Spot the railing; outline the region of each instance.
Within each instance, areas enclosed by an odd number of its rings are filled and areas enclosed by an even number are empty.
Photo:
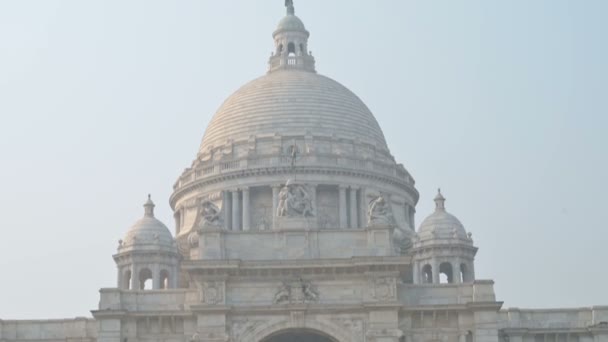
[[[349,157],[330,155],[314,155],[301,157],[298,161],[298,165],[312,167],[324,167],[331,166],[352,168],[360,170],[369,170],[386,176],[397,177],[413,185],[413,181],[407,172],[403,170],[401,166],[388,164]],[[286,166],[290,166],[291,162],[290,158],[283,158],[275,156],[266,156],[268,157],[250,158],[245,158],[223,162],[216,162],[211,165],[207,164],[194,170],[190,170],[184,173],[180,178],[177,187],[180,187],[193,181],[207,177],[237,170]]]

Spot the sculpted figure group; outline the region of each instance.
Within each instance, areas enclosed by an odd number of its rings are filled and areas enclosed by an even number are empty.
[[[279,193],[279,198],[276,216],[283,217],[310,217],[314,216],[313,210],[312,199],[308,192],[303,185],[293,184],[289,180]]]
[[[368,224],[372,225],[380,223],[387,224],[393,223],[393,218],[391,210],[389,205],[386,201],[383,196],[379,196],[370,202],[368,209],[368,217],[369,219]]]

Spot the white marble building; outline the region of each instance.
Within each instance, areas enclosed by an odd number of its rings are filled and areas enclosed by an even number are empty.
[[[284,341],[383,342],[608,342],[608,307],[544,310],[517,309],[501,310],[502,302],[496,300],[492,280],[476,280],[474,263],[477,250],[471,236],[457,218],[447,212],[441,191],[435,197],[436,209],[415,229],[415,207],[419,197],[412,176],[394,160],[375,117],[358,97],[336,81],[315,73],[315,59],[308,51],[309,32],[294,12],[293,2],[287,0],[287,13],[273,33],[276,49],[270,58],[268,73],[244,86],[226,100],[207,128],[195,161],[177,180],[170,202],[175,214],[175,235],[154,216],[154,205],[150,197],[145,204],[144,216],[127,231],[114,256],[117,267],[117,287],[101,289],[99,307],[92,311],[93,318],[41,321],[0,321],[0,342],[191,342],[202,341],[279,342]]]

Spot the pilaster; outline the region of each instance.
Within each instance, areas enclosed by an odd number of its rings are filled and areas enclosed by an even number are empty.
[[[243,202],[242,206],[243,210],[242,211],[243,215],[242,220],[243,218],[243,226],[242,224],[243,231],[249,231],[250,229],[250,222],[251,218],[250,209],[250,190],[248,187],[242,189],[242,202]]]
[[[239,191],[240,190],[236,189],[235,190],[231,190],[232,206],[232,229],[233,231],[237,231],[241,230],[240,221],[239,195]]]
[[[346,195],[347,187],[340,184],[339,189],[339,222],[340,228],[345,229],[348,227],[347,208],[347,202]]]
[[[350,228],[351,228],[355,229],[359,227],[358,218],[358,214],[357,197],[358,187],[351,186],[350,189]]]

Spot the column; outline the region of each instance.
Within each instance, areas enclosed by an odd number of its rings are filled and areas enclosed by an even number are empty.
[[[278,198],[280,190],[280,185],[278,184],[274,184],[276,185],[272,185],[272,221],[273,219],[272,225],[273,229],[276,229],[276,222],[278,206]]]
[[[247,187],[242,189],[242,193],[243,207],[242,205],[243,221],[243,231],[249,231],[250,229],[250,189]]]
[[[312,215],[315,217],[318,217],[317,212],[317,186],[319,185],[315,184],[310,184],[308,188],[310,191]]]
[[[459,284],[462,282],[460,268],[458,260],[455,260],[457,261],[451,263],[452,267],[452,271],[453,281],[454,283]]]
[[[420,264],[417,262],[416,261],[413,265],[412,269],[413,277],[413,283],[415,284],[419,284],[421,283],[420,278],[421,274]]]
[[[231,230],[232,228],[232,214],[230,196],[230,191],[225,190],[223,191],[222,204],[222,208],[224,216],[225,229],[227,230]]]
[[[440,282],[440,281],[439,262],[437,260],[433,258],[432,263],[432,270],[433,284],[439,284]]]
[[[340,184],[339,189],[339,227],[343,229],[344,229],[348,228],[347,215],[347,208],[346,191],[347,187]]]
[[[357,202],[357,188],[355,187],[351,187],[350,190],[350,228],[358,228],[358,212],[357,207],[358,209]]]
[[[160,270],[160,266],[157,264],[156,264],[152,267],[151,272],[152,270],[152,288],[153,290],[157,290],[161,288]]]
[[[238,231],[240,230],[239,213],[240,215],[239,204],[239,193],[238,189],[231,191],[232,203],[232,230],[234,231]]]
[[[131,280],[130,289],[133,290],[139,290],[140,287],[139,280],[138,268],[133,265],[131,265]]]

